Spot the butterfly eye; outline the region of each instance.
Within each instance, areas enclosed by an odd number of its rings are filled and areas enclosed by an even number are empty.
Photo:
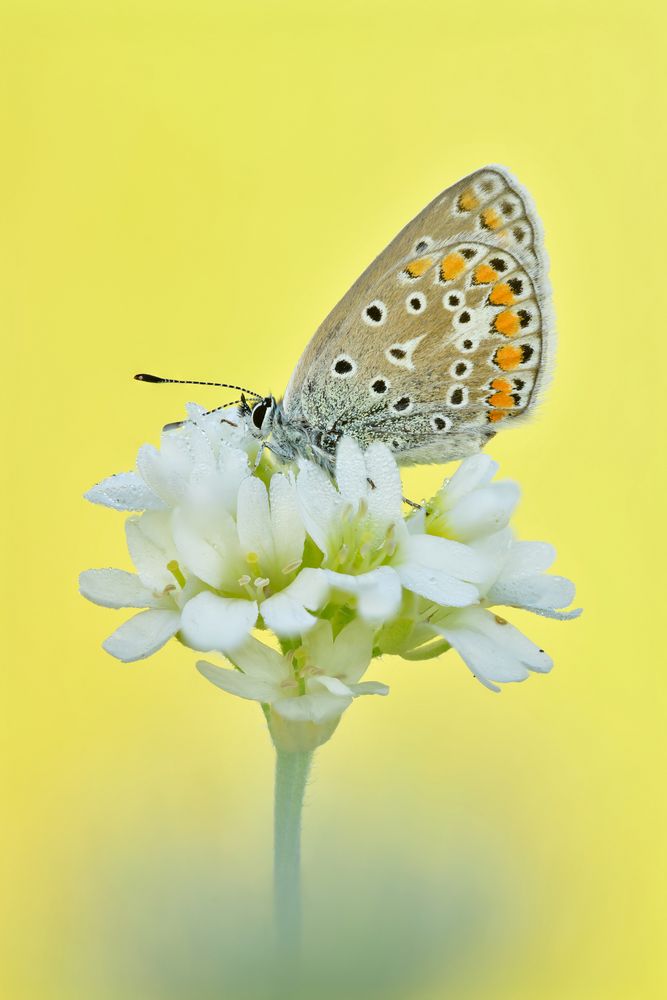
[[[356,362],[349,356],[345,354],[340,354],[333,362],[331,368],[332,375],[339,378],[348,378],[352,376],[356,373],[357,367]]]
[[[452,422],[450,418],[440,413],[435,413],[430,418],[430,424],[433,430],[439,433],[443,433],[449,431],[452,426]]]
[[[409,295],[406,300],[406,308],[409,314],[416,314],[421,312],[426,309],[427,303],[426,296],[420,292],[416,292]]]
[[[375,300],[366,306],[362,313],[363,321],[368,325],[374,326],[381,325],[386,321],[387,309],[385,303],[379,300]]]
[[[269,397],[253,406],[251,418],[253,425],[261,431],[267,412],[272,409],[272,401]]]

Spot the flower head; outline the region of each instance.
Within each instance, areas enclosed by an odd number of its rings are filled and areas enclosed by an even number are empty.
[[[524,679],[530,670],[546,672],[552,665],[548,656],[490,608],[503,604],[562,619],[579,613],[560,610],[571,602],[575,590],[569,580],[544,574],[555,554],[545,543],[517,542],[508,525],[520,493],[515,483],[492,481],[498,466],[483,454],[465,460],[428,504],[404,516],[401,479],[391,452],[380,443],[363,450],[349,438],[339,444],[334,477],[305,459],[295,468],[277,468],[234,410],[207,413],[190,404],[186,423],[163,434],[159,451],[148,444],[139,449],[136,470],[108,478],[85,494],[90,501],[135,514],[126,521],[127,544],[137,574],[117,569],[88,570],[80,576],[81,593],[90,600],[111,608],[144,608],[105,640],[104,649],[124,662],[146,658],[175,636],[192,649],[223,654],[231,669],[201,660],[198,670],[219,688],[262,704],[275,743],[287,749],[303,749],[328,739],[346,708],[361,694],[387,694],[386,685],[362,679],[373,658],[390,652],[411,660],[434,657],[453,646],[485,686]]]

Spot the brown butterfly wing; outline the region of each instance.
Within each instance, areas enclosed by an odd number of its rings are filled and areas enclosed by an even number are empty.
[[[446,460],[476,451],[504,420],[526,412],[533,403],[547,360],[549,306],[543,256],[538,240],[539,224],[525,194],[502,168],[488,167],[459,182],[434,201],[402,231],[364,273],[319,328],[300,360],[283,402],[288,419],[303,419],[312,427],[349,434],[364,444],[379,439],[389,444],[403,463]]]

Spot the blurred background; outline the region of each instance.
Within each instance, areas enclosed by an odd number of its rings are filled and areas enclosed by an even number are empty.
[[[133,372],[236,381],[280,394],[309,335],[372,258],[442,188],[488,161],[505,163],[531,191],[544,221],[559,325],[558,364],[548,399],[531,426],[500,434],[488,450],[525,491],[517,520],[523,537],[552,540],[560,552],[556,570],[576,580],[585,616],[565,625],[514,613],[510,618],[556,658],[555,671],[494,695],[478,685],[455,654],[425,664],[378,662],[371,675],[392,685],[390,697],[355,704],[316,761],[306,809],[304,854],[309,995],[437,1000],[617,1000],[664,997],[664,645],[659,604],[665,586],[662,405],[664,390],[664,6],[642,0],[476,3],[280,0],[3,0],[0,4],[0,324],[3,340],[2,751],[0,994],[8,1000],[161,1000],[253,997],[269,946],[272,752],[260,710],[214,690],[195,672],[193,654],[173,643],[145,664],[121,665],[99,647],[124,615],[87,604],[77,594],[77,573],[88,566],[129,566],[120,515],[84,503],[82,493],[105,475],[133,467],[137,447],[182,413],[188,398],[215,407],[219,392],[133,383]],[[442,468],[409,472],[406,495],[424,496],[440,485]]]

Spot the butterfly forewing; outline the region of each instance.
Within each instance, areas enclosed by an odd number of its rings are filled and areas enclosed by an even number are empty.
[[[304,420],[309,427],[350,435],[364,445],[376,440],[385,441],[404,463],[448,460],[478,450],[503,422],[529,410],[544,372],[549,334],[545,320],[549,316],[542,250],[537,242],[538,223],[524,193],[504,170],[489,166],[448,189],[403,230],[363,274],[314,335],[294,373],[284,401],[287,418]]]

